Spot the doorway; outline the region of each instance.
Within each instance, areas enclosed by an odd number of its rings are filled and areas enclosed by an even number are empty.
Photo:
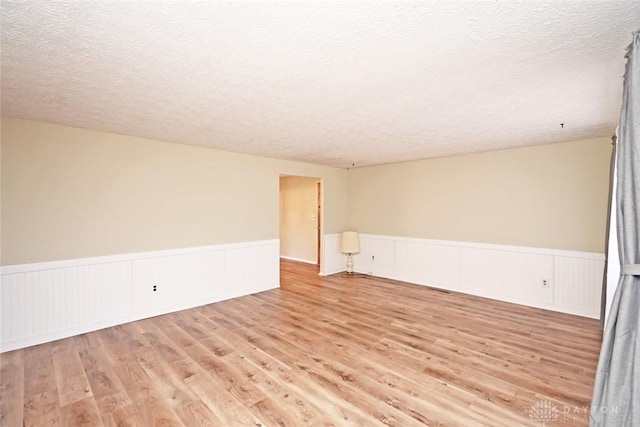
[[[280,258],[317,265],[319,272],[322,264],[322,225],[323,221],[322,206],[322,182],[320,178],[288,175],[280,175],[280,227],[279,231],[280,245]]]

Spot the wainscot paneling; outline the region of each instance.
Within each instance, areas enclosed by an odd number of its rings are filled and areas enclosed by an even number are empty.
[[[432,245],[417,241],[397,241],[395,245],[396,251],[395,255],[396,265],[399,280],[453,290],[460,290],[460,248],[454,246]]]
[[[279,240],[262,241],[100,257],[29,264],[2,267],[0,290],[0,352],[7,351],[75,335],[135,320],[271,289],[279,286]]]
[[[461,290],[466,293],[533,306],[546,306],[552,303],[553,256],[512,250],[499,250],[484,248],[461,248]],[[547,281],[545,287],[543,281]]]
[[[600,254],[560,250],[423,239],[361,234],[360,239],[361,252],[354,256],[354,269],[358,272],[443,289],[457,291],[499,300],[595,318],[599,318],[604,255]],[[339,254],[339,234],[337,250]],[[345,269],[343,264],[340,271]]]
[[[325,234],[323,239],[322,252],[322,258],[320,275],[325,276],[341,272],[346,270],[346,255],[342,254],[340,250],[341,240],[341,234]]]
[[[603,281],[603,273],[604,263],[601,259],[588,257],[555,256],[555,264],[553,294],[554,302],[558,307],[560,311],[590,317],[599,318],[601,307],[601,289]]]

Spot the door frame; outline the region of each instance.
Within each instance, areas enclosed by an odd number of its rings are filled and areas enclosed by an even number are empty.
[[[281,191],[280,182],[280,178],[287,177],[294,177],[311,179],[315,180],[314,193],[315,193],[316,207],[315,211],[316,221],[315,245],[316,255],[315,259],[318,270],[318,274],[322,275],[324,260],[324,186],[323,179],[319,177],[280,173],[279,176],[278,187],[279,195]],[[281,216],[280,205],[279,206],[279,217]],[[277,202],[280,203],[280,195],[279,197]],[[280,224],[279,226],[279,236],[280,234]]]
[[[322,264],[323,242],[323,225],[324,216],[322,208],[323,207],[322,198],[322,191],[323,187],[321,178],[316,183],[316,215],[317,227],[316,238],[317,262],[319,275],[322,271],[321,264]]]

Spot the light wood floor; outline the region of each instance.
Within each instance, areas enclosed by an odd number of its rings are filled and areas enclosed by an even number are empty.
[[[541,426],[543,415],[532,406],[544,402],[555,410],[545,425],[587,425],[588,409],[601,338],[598,321],[376,278],[318,277],[314,266],[282,261],[282,288],[137,322],[0,355],[0,425],[174,425],[255,426],[356,425]]]

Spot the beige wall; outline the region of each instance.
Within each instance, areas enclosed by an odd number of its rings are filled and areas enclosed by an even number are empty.
[[[280,180],[280,252],[281,256],[317,263],[317,178],[290,176],[282,176]]]
[[[2,265],[6,265],[215,244],[279,238],[279,174],[315,176],[322,178],[325,186],[325,233],[336,233],[345,228],[347,213],[347,170],[258,157],[37,122],[2,118],[1,195]]]
[[[279,174],[321,177],[324,188],[324,233],[337,233],[349,227],[366,233],[599,252],[603,252],[610,142],[607,138],[347,170],[238,154],[31,121],[3,118],[1,125],[0,227],[2,231],[0,262],[4,265],[266,239],[279,238]]]
[[[611,146],[609,137],[589,140],[387,165],[349,170],[349,225],[363,233],[448,240],[584,251],[603,253],[604,249],[608,186],[608,174]]]

